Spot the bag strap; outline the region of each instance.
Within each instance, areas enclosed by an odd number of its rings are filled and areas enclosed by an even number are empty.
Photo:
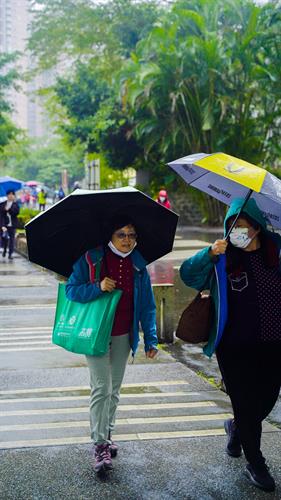
[[[204,289],[205,291],[206,284],[207,286],[208,281],[212,274],[214,270],[213,267],[212,267],[208,274],[204,283],[202,287],[200,288],[199,293],[201,293]]]
[[[87,251],[86,254],[86,260],[88,264],[89,268],[90,283],[94,283],[95,281],[99,281],[100,277],[101,266],[101,262],[99,259],[96,264],[97,265],[94,265],[89,251]]]

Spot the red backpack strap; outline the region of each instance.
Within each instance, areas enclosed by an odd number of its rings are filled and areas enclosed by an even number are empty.
[[[89,267],[89,272],[90,282],[93,283],[98,280],[99,280],[100,276],[100,269],[101,265],[100,261],[97,261],[96,265],[94,265],[89,251],[87,251],[85,257]]]

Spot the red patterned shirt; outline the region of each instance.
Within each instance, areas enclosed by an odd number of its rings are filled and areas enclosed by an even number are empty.
[[[123,292],[117,307],[112,331],[112,336],[124,335],[130,331],[132,326],[134,309],[133,304],[134,281],[132,260],[130,256],[123,258],[115,254],[109,249],[103,259],[101,269],[100,281],[102,281],[106,276],[116,281],[116,288],[121,289]]]

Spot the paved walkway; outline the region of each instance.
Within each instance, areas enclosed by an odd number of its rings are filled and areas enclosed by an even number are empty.
[[[255,489],[243,476],[244,458],[232,459],[224,453],[225,441],[223,421],[231,415],[231,409],[226,396],[162,350],[156,362],[145,360],[141,348],[134,365],[129,364],[122,389],[121,403],[118,410],[115,439],[120,443],[120,453],[115,462],[115,470],[104,479],[97,479],[92,472],[89,453],[90,449],[88,415],[88,374],[83,356],[74,355],[50,344],[57,283],[52,276],[27,262],[24,258],[17,256],[13,262],[0,261],[0,499],[33,499],[117,499],[143,500],[188,499],[218,499],[281,498],[281,471],[280,464],[281,448],[280,431],[266,422],[264,428],[263,449],[278,485],[277,493],[266,494]],[[183,244],[175,253],[183,251]]]

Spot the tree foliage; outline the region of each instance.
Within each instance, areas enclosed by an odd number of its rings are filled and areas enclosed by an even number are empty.
[[[280,88],[275,87],[280,80],[280,66],[278,62],[280,51],[280,18],[272,7],[262,9],[249,0],[218,0],[214,3],[210,0],[184,1],[175,2],[170,16],[165,16],[152,31],[148,38],[138,45],[124,72],[123,86],[127,96],[127,108],[134,126],[135,135],[142,144],[148,157],[155,157],[157,162],[201,151],[210,152],[221,150],[253,162],[261,163],[270,155],[268,138],[277,149],[280,137],[277,130],[280,113]]]
[[[14,64],[17,58],[17,54],[0,53],[0,151],[3,151],[3,149],[10,141],[16,137],[18,130],[12,122],[9,115],[11,114],[12,110],[12,106],[7,97],[7,93],[10,89],[17,88],[17,82],[19,78],[18,71],[14,68]]]
[[[60,140],[54,139],[48,144],[27,140],[23,141],[15,148],[12,143],[5,151],[5,158],[6,170],[9,174],[26,181],[34,179],[53,188],[60,186],[61,182],[61,174],[64,169],[68,170],[70,185],[77,179],[82,178],[84,174],[84,164],[82,151],[78,149],[67,150]]]
[[[115,57],[119,65],[120,58],[128,56],[135,47],[138,41],[146,37],[162,9],[156,0],[110,0],[105,3],[96,3],[91,0],[31,0],[31,11],[32,15],[31,30],[32,34],[28,46],[30,51],[37,59],[39,67],[46,69],[52,67],[67,57],[74,61],[80,60],[82,54],[84,59],[91,59],[95,56],[104,58],[111,62],[110,71],[112,71]]]
[[[201,151],[205,152],[222,151],[266,167],[280,165],[280,122],[281,88],[280,84],[281,18],[279,2],[274,0],[261,6],[250,0],[176,0],[161,4],[155,1],[113,0],[98,4],[88,0],[37,0],[32,3],[35,11],[29,48],[37,58],[39,68],[48,68],[71,60],[71,68],[64,78],[59,78],[53,89],[54,99],[64,111],[64,118],[58,121],[58,130],[72,146],[81,144],[86,151],[101,153],[110,165],[120,168],[131,166],[150,169],[153,184],[175,185],[175,177],[165,164],[176,158]]]

